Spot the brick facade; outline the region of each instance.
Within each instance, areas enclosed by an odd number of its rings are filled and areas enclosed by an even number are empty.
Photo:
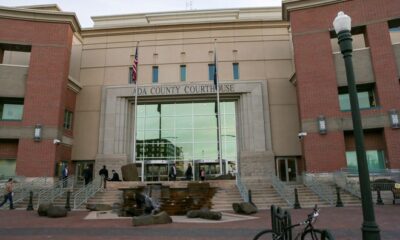
[[[338,1],[337,3],[293,9],[289,11],[294,51],[300,121],[303,127],[306,122],[314,121],[320,115],[325,115],[328,123],[351,118],[350,112],[341,112],[339,106],[335,64],[333,60],[330,30],[334,29],[332,23],[339,11],[343,11],[352,18],[352,26],[365,26],[364,34],[366,45],[370,50],[377,95],[379,102],[378,108],[361,111],[362,117],[368,117],[367,121],[373,121],[382,116],[388,116],[389,109],[400,109],[400,88],[395,56],[388,29],[388,20],[399,18],[400,14],[400,3],[394,0],[369,1],[355,0],[353,1]],[[328,125],[328,131],[327,135],[321,135],[316,131],[309,133],[302,143],[306,171],[317,172],[335,171],[346,166],[345,151],[350,146],[346,146],[344,134],[345,129],[340,127],[333,127]],[[400,130],[390,128],[387,124],[375,124],[374,129],[380,129],[380,136],[369,135],[366,139],[367,146],[374,148],[382,147],[385,152],[388,167],[395,168],[400,167],[400,150],[399,146]]]
[[[0,122],[1,125],[11,125],[18,126],[22,128],[33,128],[37,124],[41,124],[43,128],[43,135],[46,136],[46,132],[58,132],[50,137],[44,137],[41,142],[34,142],[32,129],[32,137],[23,136],[19,139],[18,150],[18,157],[16,167],[16,174],[29,177],[40,176],[54,176],[56,163],[62,159],[70,161],[71,157],[70,150],[59,150],[61,146],[53,144],[53,139],[62,137],[63,122],[66,105],[73,110],[75,106],[75,96],[68,93],[67,88],[73,32],[69,23],[60,23],[28,21],[8,19],[3,19],[0,19],[0,29],[7,29],[7,31],[0,31],[0,41],[15,44],[31,45],[31,50],[24,102],[24,107],[23,118],[21,122],[12,123]]]

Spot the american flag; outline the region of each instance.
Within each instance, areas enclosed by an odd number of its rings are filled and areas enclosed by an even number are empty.
[[[135,85],[137,80],[137,75],[138,59],[138,47],[136,47],[135,55],[134,57],[134,61],[132,67],[132,81]]]

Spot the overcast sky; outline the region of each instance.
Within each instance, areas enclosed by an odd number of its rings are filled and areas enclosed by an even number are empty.
[[[267,6],[281,6],[281,0],[190,0],[111,0],[0,0],[0,5],[5,6],[20,6],[55,3],[64,11],[75,12],[79,20],[82,27],[90,27],[94,25],[90,18],[92,16],[97,16],[121,14],[152,12],[160,12],[182,10],[194,10],[209,9],[232,8],[258,7]]]

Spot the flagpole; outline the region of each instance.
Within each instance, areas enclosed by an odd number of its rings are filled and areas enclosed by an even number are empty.
[[[135,55],[134,58],[136,62],[136,70],[135,79],[132,79],[133,82],[134,80],[135,88],[135,92],[134,111],[134,116],[133,143],[133,158],[132,156],[133,163],[136,163],[136,153],[137,129],[137,112],[138,92],[138,88],[137,84],[138,70],[138,48],[139,42],[138,40],[136,47]],[[144,179],[144,161],[142,161],[141,174],[141,180],[143,183]],[[132,72],[132,76],[133,78],[133,74]],[[134,69],[131,70],[134,71]]]
[[[223,166],[222,153],[222,149],[221,126],[220,109],[220,105],[219,86],[217,69],[217,65],[216,46],[216,39],[214,39],[214,49],[215,65],[214,76],[216,84],[217,100],[217,121],[218,147],[218,155],[220,167],[220,173],[222,176],[223,172]]]

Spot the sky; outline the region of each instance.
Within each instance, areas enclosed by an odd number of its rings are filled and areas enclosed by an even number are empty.
[[[194,10],[210,9],[233,8],[259,7],[274,6],[281,6],[281,0],[0,0],[0,6],[21,6],[47,4],[56,4],[64,11],[71,12],[75,12],[82,27],[92,27],[93,23],[90,17],[93,16],[98,16],[124,14],[155,12]]]

